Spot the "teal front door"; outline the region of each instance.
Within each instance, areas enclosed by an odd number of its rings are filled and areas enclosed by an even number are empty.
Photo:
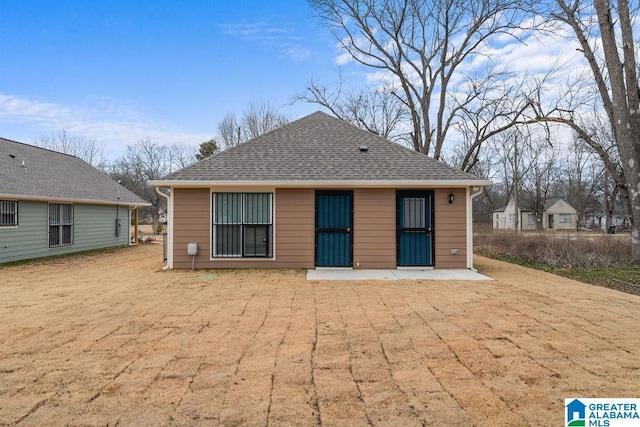
[[[433,191],[397,191],[397,266],[434,266],[433,250],[434,246],[433,235]]]
[[[352,267],[352,248],[353,193],[349,191],[316,191],[316,209],[315,264],[319,267]]]

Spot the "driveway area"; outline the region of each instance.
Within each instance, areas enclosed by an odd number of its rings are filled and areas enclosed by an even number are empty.
[[[468,426],[563,425],[565,397],[640,397],[640,297],[585,284],[493,260],[476,257],[476,268],[494,281],[306,281],[306,271],[161,271],[161,245],[145,245],[106,253],[0,267],[0,425],[317,425]]]

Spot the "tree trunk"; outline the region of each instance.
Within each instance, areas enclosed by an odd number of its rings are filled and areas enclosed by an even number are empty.
[[[637,144],[640,139],[640,96],[637,77],[633,35],[633,29],[629,12],[629,6],[626,0],[619,0],[617,7],[617,20],[612,16],[612,6],[609,0],[594,0],[594,6],[596,10],[605,60],[611,88],[612,111],[614,132],[625,178],[625,187],[621,189],[621,200],[626,195],[622,192],[627,192],[627,199],[630,204],[632,233],[632,256],[634,261],[640,262],[640,149]],[[620,58],[618,47],[619,41],[616,37],[615,23],[619,23],[623,57]]]

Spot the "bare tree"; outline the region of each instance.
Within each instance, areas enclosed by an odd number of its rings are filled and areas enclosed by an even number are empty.
[[[609,0],[556,0],[550,7],[550,17],[566,25],[571,29],[591,72],[591,91],[582,93],[592,94],[591,98],[583,103],[566,101],[573,100],[570,91],[562,95],[565,104],[545,109],[541,103],[537,105],[537,114],[535,120],[560,123],[568,126],[598,154],[609,174],[615,181],[624,207],[632,222],[632,257],[640,262],[640,90],[638,81],[634,31],[637,20],[637,5],[630,6],[627,0],[620,0],[616,3]],[[583,120],[585,105],[596,105],[603,110],[614,141],[616,154],[599,143],[592,128]],[[616,162],[617,155],[621,162]]]
[[[147,215],[151,220],[154,230],[158,230],[160,214],[166,210],[166,200],[155,191],[154,187],[148,185],[147,181],[160,178],[168,173],[171,169],[170,148],[153,142],[147,138],[133,145],[128,145],[125,153],[115,161],[111,168],[111,175],[113,179],[120,181],[122,185],[152,204],[150,207],[141,208],[143,215]]]
[[[227,113],[218,126],[218,133],[224,149],[231,148],[246,140],[254,138],[283,125],[289,122],[288,118],[284,115],[278,112],[277,108],[270,102],[265,101],[259,102],[251,102],[244,108],[242,117],[238,123],[234,113]]]
[[[248,104],[243,111],[243,116],[241,121],[241,125],[243,140],[251,139],[259,136],[269,131],[280,127],[289,121],[286,116],[278,112],[276,108],[271,102],[265,101],[257,102],[253,101]]]
[[[458,118],[481,112],[488,104],[496,108],[494,117],[499,118],[488,125],[478,122],[477,126],[486,136],[478,138],[465,168],[472,167],[480,147],[487,139],[486,135],[494,131],[504,130],[516,125],[527,103],[526,98],[523,104],[501,103],[494,98],[495,84],[502,80],[490,77],[496,72],[484,47],[494,36],[515,34],[514,29],[522,25],[525,14],[520,13],[526,4],[523,0],[464,1],[452,0],[397,0],[393,1],[359,0],[309,0],[319,17],[337,39],[342,49],[356,62],[372,69],[392,80],[394,94],[405,106],[410,116],[411,144],[415,150],[441,158],[447,137]],[[497,99],[505,99],[502,90]],[[470,65],[475,58],[479,64]]]
[[[301,101],[317,104],[327,109],[338,118],[393,141],[411,144],[409,128],[405,125],[410,116],[405,104],[394,94],[390,83],[377,88],[353,89],[346,92],[343,88],[344,82],[342,76],[335,87],[322,84],[312,79],[308,84],[305,92],[294,96],[294,102]]]
[[[106,168],[107,164],[104,154],[103,148],[96,140],[77,135],[72,134],[64,129],[49,135],[42,135],[36,143],[40,147],[67,154],[80,158],[98,169],[103,170]]]
[[[168,145],[167,152],[169,168],[169,173],[186,167],[192,164],[197,157],[198,149],[190,145],[182,143],[177,143],[169,146]]]
[[[536,140],[527,128],[513,128],[496,135],[490,139],[485,150],[487,156],[492,156],[495,160],[495,165],[499,170],[495,176],[500,182],[499,186],[504,192],[500,199],[506,204],[512,198],[517,209],[524,205],[530,204],[532,211],[536,211],[542,199],[542,194],[536,196],[537,190],[529,183],[537,181],[531,176],[536,175],[535,167],[539,156],[552,146],[547,142]],[[514,231],[520,231],[520,217],[516,214],[514,218]],[[531,193],[527,190],[532,188],[535,190]]]
[[[235,114],[231,113],[227,113],[218,125],[218,131],[222,144],[223,149],[227,149],[233,147],[242,142],[241,137],[240,127],[236,119]]]
[[[601,187],[604,171],[602,164],[592,150],[583,141],[576,137],[574,140],[569,152],[563,162],[564,165],[562,173],[561,186],[568,202],[577,210],[578,220],[578,224],[586,225],[586,216],[595,214],[599,207],[598,195],[601,191]]]
[[[529,160],[529,172],[523,176],[522,188],[526,202],[533,213],[537,231],[543,229],[544,213],[548,199],[552,196],[557,195],[557,185],[558,180],[557,159],[557,151],[547,144],[535,143],[525,145],[525,155]]]

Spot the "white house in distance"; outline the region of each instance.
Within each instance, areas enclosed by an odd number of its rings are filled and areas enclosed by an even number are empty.
[[[586,221],[586,225],[591,228],[600,227],[604,230],[606,230],[607,226],[622,227],[629,224],[625,219],[624,212],[622,206],[617,202],[614,209],[612,212],[609,212],[610,220],[607,224],[607,212],[598,213],[587,218]]]
[[[561,198],[551,198],[546,202],[542,220],[542,228],[545,230],[575,230],[577,227],[577,211],[567,202]],[[492,216],[493,229],[514,229],[515,225],[516,211],[514,201],[512,197],[504,208],[493,211]],[[519,201],[517,211],[518,219],[518,226],[520,230],[536,230],[536,221],[535,214],[526,203]]]

